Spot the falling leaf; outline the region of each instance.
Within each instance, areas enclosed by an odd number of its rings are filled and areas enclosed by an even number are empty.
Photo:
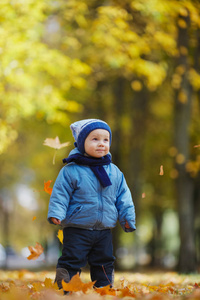
[[[59,230],[57,236],[61,243],[63,244],[63,230]]]
[[[58,136],[57,135],[55,139],[51,138],[46,138],[44,141],[43,145],[45,145],[55,149],[58,150],[64,147],[66,147],[70,145],[70,142],[66,142],[61,144]]]
[[[142,198],[145,198],[146,196],[146,194],[144,193],[142,193]]]
[[[160,166],[160,171],[159,175],[161,176],[164,175],[163,165]]]
[[[51,138],[46,138],[44,141],[43,145],[48,146],[55,149],[56,150],[53,157],[53,164],[55,164],[55,159],[57,151],[58,150],[64,147],[66,147],[70,145],[70,142],[66,142],[61,144],[58,136],[57,135],[55,139]]]
[[[200,145],[195,145],[194,148],[200,148]]]
[[[51,185],[52,180],[48,180],[46,183],[44,180],[44,191],[49,194],[51,195],[52,191],[52,188],[50,188],[50,183]]]
[[[36,216],[34,216],[32,220],[33,221],[37,220],[36,219]]]
[[[31,246],[28,246],[28,248],[31,253],[27,258],[29,260],[34,260],[38,258],[43,252],[44,250],[42,246],[37,242],[36,241],[36,245],[35,247]]]
[[[64,280],[62,280],[62,282],[63,290],[71,292],[83,291],[81,292],[86,293],[87,289],[92,289],[95,282],[83,283],[80,278],[79,274],[77,273],[76,275],[72,277],[71,281],[68,283],[64,282]]]

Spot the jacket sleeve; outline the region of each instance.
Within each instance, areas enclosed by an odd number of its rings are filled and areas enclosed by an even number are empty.
[[[135,215],[135,209],[132,198],[131,193],[128,187],[125,179],[123,173],[121,173],[121,178],[119,182],[116,205],[118,211],[118,215],[119,221],[121,226],[125,232],[131,232],[135,230],[136,230],[135,221],[136,216]],[[125,225],[126,221],[127,221],[130,228],[125,228]]]
[[[66,166],[61,169],[61,170],[57,178],[53,187],[52,193],[50,198],[48,212],[48,216],[47,218],[50,223],[53,224],[51,220],[49,219],[52,217],[59,219],[61,221],[65,219],[70,199],[71,196],[74,189],[73,186],[72,182],[69,175],[67,171],[67,166]]]

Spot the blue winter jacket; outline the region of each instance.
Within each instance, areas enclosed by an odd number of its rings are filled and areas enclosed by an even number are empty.
[[[123,173],[119,170],[117,166],[112,163],[104,166],[105,169],[112,183],[110,186],[103,188],[100,183],[89,166],[78,165],[72,162],[62,168],[55,182],[49,203],[48,218],[49,222],[52,223],[50,219],[52,217],[59,219],[63,227],[75,227],[93,230],[101,230],[115,227],[118,219],[124,231],[133,231],[136,229],[135,224],[135,210],[130,191],[126,183]],[[76,147],[70,154],[80,153],[79,152]],[[127,221],[130,227],[129,229],[125,229],[125,222]]]

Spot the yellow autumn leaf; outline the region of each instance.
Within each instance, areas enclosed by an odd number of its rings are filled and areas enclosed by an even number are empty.
[[[57,236],[60,242],[63,244],[63,230],[59,230]]]

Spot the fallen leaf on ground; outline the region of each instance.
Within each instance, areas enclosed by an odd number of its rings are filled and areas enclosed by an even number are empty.
[[[100,288],[96,288],[95,291],[102,296],[107,295],[111,295],[116,296],[116,289],[111,288],[110,285]]]
[[[36,245],[35,247],[31,246],[28,246],[28,248],[31,253],[27,258],[29,260],[35,260],[42,254],[44,250],[42,246],[37,242],[36,241]]]
[[[53,289],[51,288],[55,289],[58,289],[57,283],[53,282],[51,278],[45,278],[44,285],[46,288]]]
[[[62,282],[63,289],[64,291],[75,292],[81,291],[85,294],[88,289],[92,289],[95,282],[83,283],[80,278],[79,274],[75,274],[77,275],[73,276],[69,283],[66,283],[63,279]]]
[[[61,300],[65,299],[82,300],[133,300],[200,300],[200,274],[185,275],[172,272],[167,272],[159,273],[155,272],[151,273],[136,273],[132,272],[126,273],[115,272],[115,284],[113,288],[109,286],[101,288],[92,288],[93,283],[89,283],[89,287],[84,294],[81,288],[88,285],[83,283],[90,281],[90,276],[89,272],[81,272],[81,283],[79,286],[79,281],[75,281],[75,286],[80,288],[78,290],[74,288],[72,290],[73,294],[65,296],[63,296],[63,289],[59,290],[57,285],[54,283],[55,271],[49,271],[45,270],[38,272],[32,272],[25,270],[11,270],[7,271],[0,269],[0,300]]]
[[[136,298],[136,294],[127,287],[125,287],[122,289],[117,290],[120,291],[121,297],[132,297]]]

